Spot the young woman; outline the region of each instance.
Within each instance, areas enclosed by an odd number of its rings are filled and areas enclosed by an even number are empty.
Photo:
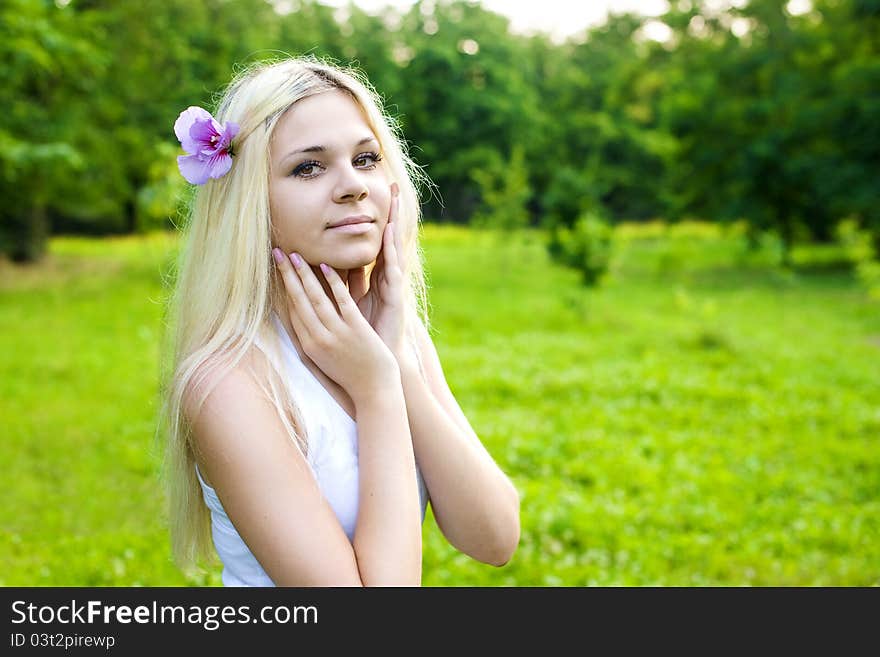
[[[421,527],[428,499],[441,531],[453,546],[480,561],[500,566],[511,558],[519,539],[519,494],[484,448],[449,389],[427,328],[425,285],[418,243],[419,206],[416,187],[420,174],[405,153],[373,90],[355,73],[305,58],[255,66],[235,78],[219,104],[216,119],[200,108],[188,108],[174,127],[188,155],[178,158],[182,174],[198,186],[192,205],[172,306],[173,366],[166,381],[167,463],[172,538],[176,557],[185,568],[211,555],[211,542],[223,564],[223,584],[266,586],[420,585],[421,578]]]

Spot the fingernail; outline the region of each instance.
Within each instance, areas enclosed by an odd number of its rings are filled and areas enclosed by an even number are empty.
[[[290,259],[293,264],[296,268],[298,268],[302,266],[302,260],[300,256],[296,253],[295,252],[290,254]]]
[[[391,195],[395,197],[399,195],[399,187],[398,185],[395,181],[391,186]]]
[[[272,251],[273,256],[277,263],[280,264],[283,262],[284,258],[283,254],[280,249],[276,248],[273,248]]]
[[[326,277],[329,273],[330,268],[324,263],[320,263],[320,269]]]

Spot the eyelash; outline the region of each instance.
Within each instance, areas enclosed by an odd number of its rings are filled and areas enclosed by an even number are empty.
[[[317,175],[316,173],[307,174],[302,172],[309,167],[322,167],[321,163],[314,160],[310,160],[301,163],[294,168],[290,175],[306,179],[311,178]],[[360,168],[367,170],[371,170],[382,160],[382,156],[377,152],[365,152],[358,155],[354,158],[353,162],[369,158],[373,162]]]

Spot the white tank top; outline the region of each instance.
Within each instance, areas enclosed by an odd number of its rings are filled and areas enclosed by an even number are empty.
[[[322,493],[333,509],[349,540],[353,540],[358,508],[358,448],[356,423],[303,363],[281,321],[273,313],[272,325],[279,334],[284,361],[278,365],[282,379],[288,386],[299,408],[305,427],[308,445],[307,458]],[[242,539],[226,513],[214,489],[206,484],[196,465],[196,472],[202,489],[204,501],[211,513],[212,535],[215,548],[223,565],[222,581],[225,586],[275,586]],[[418,487],[423,521],[428,499],[427,490],[417,466]]]

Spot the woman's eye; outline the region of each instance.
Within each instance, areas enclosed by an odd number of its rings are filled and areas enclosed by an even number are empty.
[[[314,161],[307,161],[309,162],[304,162],[295,167],[291,173],[291,175],[299,177],[311,177],[315,175],[320,164]]]
[[[359,167],[371,168],[382,159],[380,154],[373,152],[366,153],[363,153],[357,156],[354,160],[354,164]]]

